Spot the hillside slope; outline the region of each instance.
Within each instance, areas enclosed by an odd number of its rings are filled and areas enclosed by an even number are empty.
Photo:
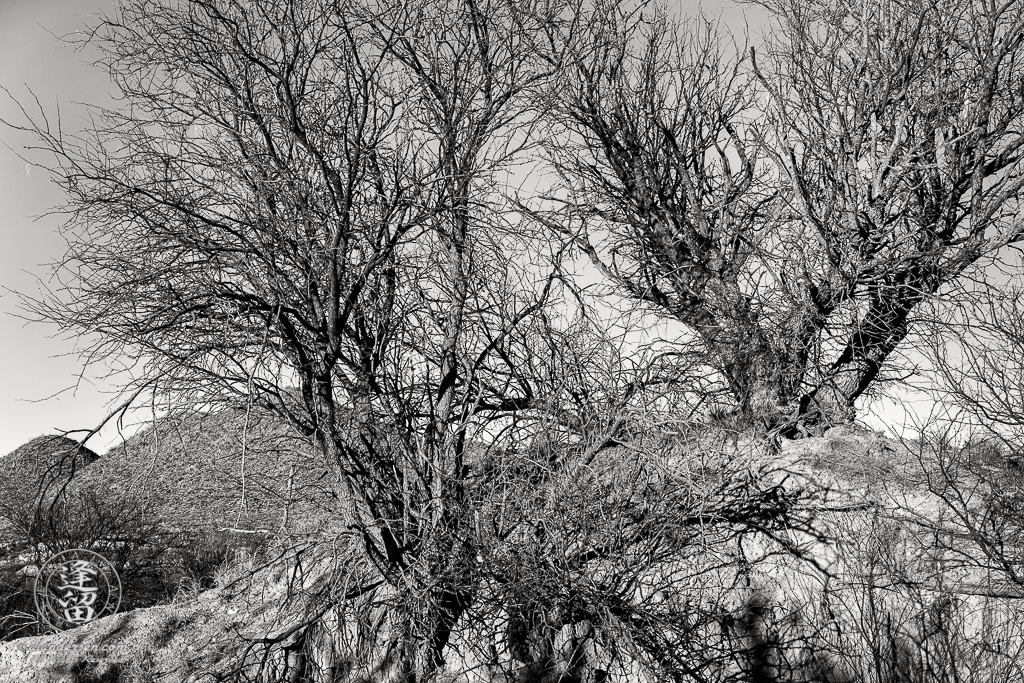
[[[331,504],[332,495],[326,469],[320,466],[308,444],[293,435],[281,421],[266,413],[224,410],[214,413],[195,413],[167,416],[120,445],[112,448],[79,476],[72,488],[107,488],[113,492],[144,497],[154,516],[166,527],[181,529],[295,530],[319,522]]]
[[[331,504],[332,494],[326,470],[318,464],[308,444],[292,435],[285,424],[265,413],[224,410],[214,413],[191,413],[164,417],[101,456],[69,439],[56,436],[40,436],[0,459],[0,524],[31,509],[41,487],[52,489],[66,483],[68,497],[94,492],[106,501],[127,497],[142,504],[151,518],[163,527],[176,530],[210,530],[229,528],[244,531],[291,531],[318,524]]]

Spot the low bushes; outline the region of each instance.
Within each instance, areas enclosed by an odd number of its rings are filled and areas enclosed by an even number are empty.
[[[145,496],[111,489],[104,492],[87,489],[59,490],[45,502],[5,510],[5,541],[0,551],[0,640],[40,633],[43,627],[36,622],[32,592],[36,569],[51,555],[70,548],[93,550],[108,558],[118,572],[122,585],[121,611],[170,602],[183,585],[202,590],[212,587],[216,571],[241,548],[253,554],[262,547],[265,535],[203,529],[174,529],[154,518]]]

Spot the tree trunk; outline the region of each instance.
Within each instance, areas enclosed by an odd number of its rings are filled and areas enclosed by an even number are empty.
[[[461,590],[443,590],[434,601],[434,618],[431,624],[431,631],[424,640],[428,643],[423,659],[423,663],[420,668],[423,673],[422,678],[424,682],[432,681],[445,665],[445,654],[456,625],[471,603],[473,597],[468,593]]]
[[[734,413],[740,429],[773,429],[789,421],[804,372],[805,368],[759,333],[737,334],[734,342],[714,346],[714,356],[722,360],[720,370],[726,378],[731,393],[736,403]]]
[[[514,672],[514,680],[518,683],[524,683],[544,680],[555,671],[554,650],[554,630],[546,621],[544,610],[538,608],[510,609],[507,631],[507,638],[510,653],[515,661],[521,664],[519,670]]]

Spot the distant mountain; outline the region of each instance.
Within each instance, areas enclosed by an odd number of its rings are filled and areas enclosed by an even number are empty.
[[[70,480],[83,472],[85,468],[100,459],[97,454],[72,439],[55,435],[43,435],[35,438],[0,459],[0,533],[17,512],[25,510],[42,496],[45,500]]]

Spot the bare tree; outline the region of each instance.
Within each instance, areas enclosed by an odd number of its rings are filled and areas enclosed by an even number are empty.
[[[749,462],[715,440],[710,465],[692,452],[674,412],[693,409],[693,361],[712,370],[714,399],[733,405],[743,421],[795,433],[800,425],[843,421],[907,336],[916,310],[975,261],[1016,239],[1024,81],[1017,61],[1024,22],[1015,5],[769,3],[777,38],[763,51],[725,57],[717,33],[705,21],[686,31],[651,3],[437,0],[126,0],[91,36],[123,97],[120,110],[94,111],[93,125],[82,137],[67,136],[42,110],[23,125],[56,160],[52,169],[68,194],[67,259],[56,269],[62,286],[32,305],[72,334],[90,333],[90,361],[136,358],[127,396],[157,395],[173,405],[275,411],[316,447],[316,456],[332,473],[337,506],[331,536],[288,548],[291,581],[277,624],[251,636],[228,674],[236,679],[430,681],[440,677],[453,637],[478,634],[490,649],[480,655],[524,681],[554,676],[595,679],[624,653],[655,680],[743,680],[765,675],[780,641],[763,628],[767,611],[750,601],[738,618],[725,605],[765,554],[795,556],[813,564],[800,543],[821,533],[800,487],[769,465],[779,444],[766,441],[766,459]],[[612,338],[576,285],[567,288],[566,260],[581,253],[622,293],[683,325],[686,348],[634,349]],[[504,187],[538,143],[558,176],[557,184],[512,204]],[[744,543],[756,538],[762,557],[751,559]]]
[[[390,4],[309,0],[262,2],[196,0],[180,3],[127,0],[91,36],[124,99],[122,109],[94,112],[94,126],[81,137],[67,136],[41,112],[28,127],[57,161],[53,169],[67,193],[69,253],[57,271],[64,286],[36,305],[37,313],[71,331],[97,334],[87,359],[139,358],[129,392],[153,392],[175,405],[211,405],[226,401],[277,411],[314,443],[334,475],[341,524],[369,568],[369,577],[343,599],[374,601],[396,643],[386,678],[429,680],[441,664],[453,624],[473,601],[472,546],[466,514],[467,445],[502,420],[549,400],[542,383],[525,372],[534,357],[561,353],[545,334],[554,326],[543,314],[554,285],[547,256],[496,211],[492,185],[521,148],[527,111],[520,93],[551,69],[531,58],[533,34],[558,9],[537,2]]]
[[[1024,413],[1021,402],[1024,374],[1019,358],[1024,342],[1024,304],[1018,280],[994,270],[971,285],[951,292],[932,308],[927,323],[924,349],[935,400],[943,408],[926,439],[925,464],[928,488],[950,512],[942,524],[927,520],[951,565],[968,570],[979,592],[1019,599],[1024,596],[1024,527],[1021,523],[1024,495],[1020,453],[1024,446]]]
[[[769,427],[850,421],[855,400],[886,375],[885,368],[911,329],[915,309],[979,258],[1019,239],[1018,198],[1022,185],[1021,7],[1014,2],[997,5],[970,2],[851,4],[783,1],[762,2],[774,22],[764,47],[727,58],[715,29],[705,20],[684,28],[651,2],[627,13],[618,3],[599,3],[567,46],[551,96],[553,112],[548,159],[563,181],[546,206],[534,204],[534,215],[586,255],[620,292],[683,324],[692,333],[735,408],[748,424],[761,414]]]

